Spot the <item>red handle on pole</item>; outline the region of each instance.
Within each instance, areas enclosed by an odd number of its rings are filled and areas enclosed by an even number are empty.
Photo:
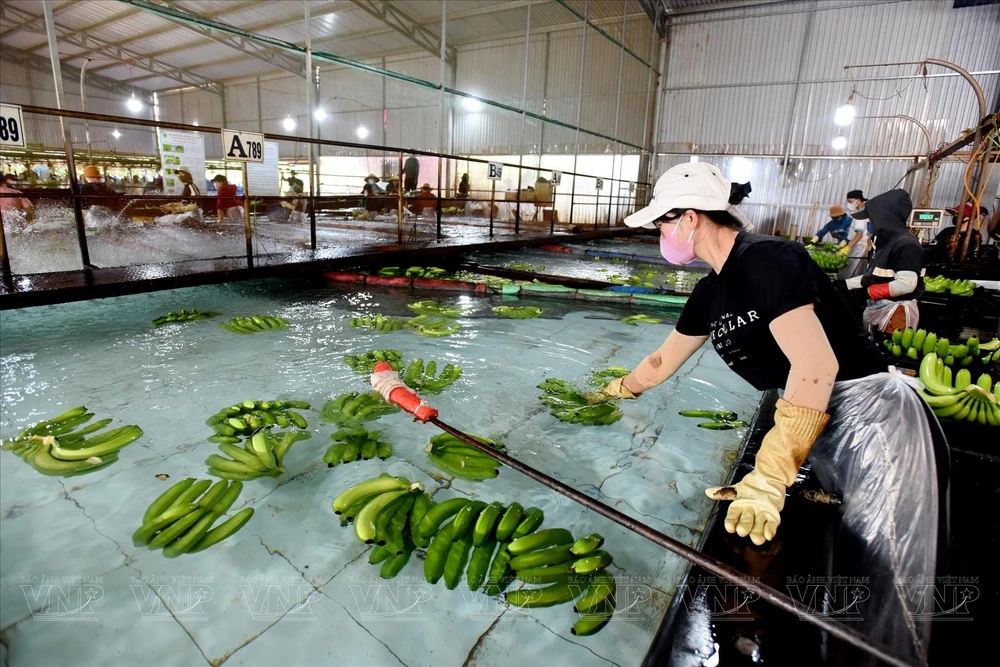
[[[407,412],[414,415],[415,419],[425,423],[430,419],[438,416],[438,411],[430,406],[426,405],[416,393],[404,385],[393,388],[388,394],[388,401],[398,406]],[[374,367],[374,372],[379,373],[393,370],[389,362],[379,361]]]

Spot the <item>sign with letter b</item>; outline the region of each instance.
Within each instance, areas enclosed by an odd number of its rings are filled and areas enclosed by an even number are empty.
[[[487,175],[487,179],[495,181],[497,180],[501,180],[502,176],[502,163],[496,162],[489,162],[488,165]]]

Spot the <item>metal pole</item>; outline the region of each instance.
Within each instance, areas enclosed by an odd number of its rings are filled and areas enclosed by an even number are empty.
[[[439,127],[439,149],[437,177],[437,188],[438,192],[436,210],[436,238],[441,239],[441,205],[442,199],[443,161],[441,156],[444,152],[445,110],[445,97],[447,62],[446,57],[446,42],[447,0],[442,0],[441,11],[441,23],[439,43],[440,100]]]
[[[86,69],[90,62],[89,58],[85,59],[80,71],[80,83],[81,111],[86,112],[85,78]],[[84,121],[85,129],[85,134],[88,152],[88,158],[92,161],[93,157],[90,130],[88,121]]]
[[[314,98],[315,77],[312,62],[311,39],[311,17],[309,0],[304,0],[304,21],[305,53],[307,112],[306,115],[308,139],[313,139],[313,113],[316,102]],[[313,143],[309,142],[308,147],[308,174],[309,192],[311,200],[310,231],[311,249],[316,250],[316,197],[318,190],[318,177],[315,164]]]
[[[656,2],[653,25],[651,32],[651,45],[649,59],[650,64],[647,77],[647,92],[644,110],[644,119],[643,123],[644,133],[643,147],[644,151],[640,158],[638,181],[645,183],[650,181],[650,162],[653,154],[652,141],[652,128],[650,124],[650,116],[649,112],[652,95],[653,79],[653,65],[657,41],[657,31],[659,23],[660,4]],[[634,204],[635,210],[640,206],[638,187],[637,187]],[[643,189],[644,194],[648,189],[645,185]]]
[[[492,186],[491,191],[490,207],[489,230],[489,237],[493,238],[492,237],[494,233],[493,229],[494,225],[494,208],[495,202],[496,180],[491,181]]]
[[[521,110],[521,122],[519,131],[518,150],[519,171],[517,197],[515,216],[515,234],[519,233],[520,211],[523,165],[523,160],[525,148],[524,143],[524,136],[526,119],[525,112],[528,78],[528,66],[530,50],[530,34],[532,1],[528,0],[527,11],[524,54],[523,63],[523,76]]]
[[[401,150],[398,155],[398,170],[399,180],[397,188],[398,202],[397,242],[402,244],[403,238],[403,224],[404,198],[404,189],[403,185],[404,181],[403,166],[403,154]]]
[[[557,212],[556,204],[557,198],[557,186],[552,184],[552,203],[550,219],[550,235],[554,235],[554,230],[555,220]]]
[[[619,149],[618,142],[620,107],[624,58],[624,45],[627,25],[628,5],[628,0],[625,0],[624,5],[621,33],[621,45],[620,52],[615,114],[613,137],[614,135],[614,145],[611,174],[612,182],[609,197],[608,227],[611,228],[612,210],[612,199],[614,196],[615,180],[615,173],[614,168],[617,155]],[[655,25],[653,28],[655,34]]]
[[[2,209],[0,209],[0,278],[7,287],[12,287],[12,274],[6,244],[3,224]]]
[[[570,211],[568,223],[569,227],[572,228],[573,217],[575,200],[575,189],[577,177],[574,173],[573,182],[571,187],[570,202]]]
[[[656,149],[661,137],[661,127],[663,119],[663,111],[665,91],[667,83],[667,77],[669,42],[671,24],[669,16],[665,21],[664,38],[660,46],[659,71],[659,80],[657,86],[656,100],[654,102],[654,116],[652,125],[650,145],[652,152],[652,156],[650,173],[655,177],[658,172],[659,158],[660,152]],[[647,202],[652,193],[647,192]]]
[[[248,188],[248,180],[247,163],[243,161],[242,167],[243,201],[244,211],[245,233],[246,247],[248,267],[252,269],[254,265],[253,258],[252,233],[250,219],[250,204]]]
[[[517,188],[515,213],[514,228],[515,235],[519,233],[520,213],[521,194],[522,182],[522,169],[519,165],[518,183]]]
[[[70,129],[64,117],[60,115],[60,124],[65,149],[69,183],[72,195],[78,243],[80,249],[82,265],[86,269],[91,268],[82,209],[80,198],[80,189],[77,178]],[[43,8],[50,59],[53,73],[57,109],[63,109],[65,100],[56,32],[54,24],[51,4],[53,0],[43,0]]]
[[[814,1],[810,5],[798,61],[798,65],[791,106],[789,110],[789,118],[785,136],[785,153],[782,168],[787,166],[791,151],[797,114],[798,98],[805,67],[806,56],[810,41],[816,6]],[[782,205],[786,202],[784,190],[779,197],[779,207],[776,211],[776,216],[780,214]]]
[[[570,215],[568,224],[572,227],[574,207],[574,199],[577,176],[576,177],[578,162],[580,130],[580,123],[582,116],[582,97],[586,60],[586,45],[589,11],[589,0],[585,0],[581,42],[580,69],[578,88],[578,109],[576,123],[575,146],[573,169],[574,173],[570,207]]]

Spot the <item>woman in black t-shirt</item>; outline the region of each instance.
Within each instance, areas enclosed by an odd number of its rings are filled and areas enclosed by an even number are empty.
[[[784,398],[778,399],[773,428],[766,434],[756,458],[756,467],[734,486],[709,489],[707,495],[716,500],[732,500],[724,527],[761,545],[775,537],[787,488],[793,484],[800,467],[831,417],[827,410],[837,382],[870,377],[888,369],[881,355],[864,333],[831,282],[802,246],[781,238],[752,234],[748,220],[730,204],[731,185],[714,165],[693,162],[669,169],[657,182],[650,205],[625,219],[628,226],[660,227],[662,255],[673,264],[687,264],[699,258],[715,269],[697,284],[674,329],[662,346],[628,375],[609,384],[599,398],[634,398],[667,380],[708,340],[731,368],[759,390],[784,388]],[[907,390],[915,403],[917,412],[924,408],[918,396]]]

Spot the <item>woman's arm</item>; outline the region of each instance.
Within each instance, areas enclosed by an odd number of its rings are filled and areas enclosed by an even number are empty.
[[[708,338],[707,336],[688,336],[673,330],[661,347],[647,357],[628,375],[623,380],[623,386],[637,395],[665,382],[695,353]]]
[[[839,368],[838,362],[823,328],[810,304],[790,311],[774,319],[769,327],[777,343],[790,362],[791,367],[785,389],[784,399],[793,406],[825,412],[827,408]]]

